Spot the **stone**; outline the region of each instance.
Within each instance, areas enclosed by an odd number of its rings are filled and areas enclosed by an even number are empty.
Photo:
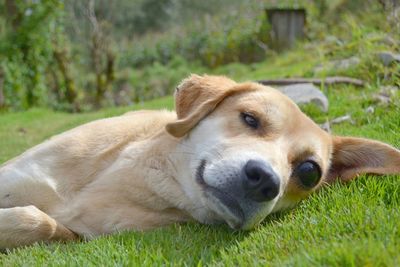
[[[314,67],[313,72],[317,74],[318,73],[320,73],[328,69],[327,65],[318,64],[318,65]]]
[[[365,37],[365,39],[371,42],[376,42],[380,44],[384,44],[385,45],[394,47],[397,46],[398,42],[398,40],[394,39],[390,34],[386,33],[387,34],[373,32],[368,34]]]
[[[400,87],[390,85],[388,86],[384,86],[380,87],[380,88],[379,94],[381,94],[389,96],[394,96],[400,91],[399,88]]]
[[[391,46],[396,46],[398,43],[398,41],[397,41],[391,37],[389,36],[385,36],[381,41],[381,43]]]
[[[378,52],[377,55],[378,59],[381,61],[384,66],[388,66],[395,62],[396,62],[400,63],[400,54],[396,54],[388,51],[381,51],[383,52]]]
[[[348,114],[343,116],[335,118],[329,121],[328,119],[325,123],[321,124],[319,124],[320,128],[324,130],[329,133],[331,133],[331,125],[335,124],[339,124],[344,122],[348,122],[352,124],[354,124],[354,122],[350,114],[349,116]]]
[[[375,112],[375,108],[372,106],[368,106],[364,111],[367,113],[372,114]]]
[[[314,72],[317,73],[324,71],[333,69],[338,70],[345,70],[356,67],[356,66],[360,64],[361,61],[359,57],[354,56],[346,59],[343,59],[330,61],[324,64],[317,65],[314,69]]]
[[[337,60],[333,61],[332,60],[333,66],[335,69],[343,70],[351,68],[357,66],[361,61],[358,57],[354,56],[346,59]]]
[[[400,91],[398,87],[396,86],[392,86],[388,85],[390,86],[382,86],[379,91],[378,93],[372,95],[372,100],[380,104],[387,105],[391,103],[392,102],[392,98],[396,96],[399,92]]]
[[[373,101],[374,101],[380,104],[385,105],[389,105],[391,102],[391,97],[387,95],[383,94],[374,94],[372,97]]]
[[[344,43],[339,39],[335,36],[334,35],[330,35],[326,37],[324,41],[327,44],[331,44],[338,45],[342,46]]]
[[[339,117],[336,118],[331,120],[330,123],[333,124],[339,124],[345,122],[349,122],[353,124],[354,124],[354,122],[351,117],[351,116],[347,114],[348,115],[346,115]]]
[[[296,84],[278,88],[282,93],[286,95],[293,100],[296,104],[301,105],[306,104],[313,103],[319,107],[323,112],[328,112],[329,103],[327,98],[323,92],[319,90],[319,88],[315,86],[311,83],[304,83],[302,84]]]

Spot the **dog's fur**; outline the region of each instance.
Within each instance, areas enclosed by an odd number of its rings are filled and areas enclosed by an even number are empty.
[[[362,173],[388,174],[400,173],[400,152],[387,144],[366,139],[331,136],[306,117],[291,100],[274,89],[253,83],[237,83],[225,77],[192,75],[181,83],[176,92],[176,112],[162,111],[140,111],[128,113],[122,116],[95,121],[76,128],[54,137],[0,166],[0,248],[7,248],[31,244],[38,241],[73,240],[82,237],[92,237],[125,229],[146,230],[176,222],[195,220],[205,223],[224,221],[234,228],[250,229],[271,213],[292,206],[323,184],[329,183],[339,177],[346,181]],[[279,179],[279,194],[271,200],[259,202],[250,200],[242,191],[240,180],[243,167],[250,160],[256,160],[268,166]],[[293,171],[299,163],[310,159],[318,164],[322,173],[322,180],[311,189],[302,187]],[[253,129],[246,125],[241,117],[241,113],[250,113],[259,120],[259,127]]]

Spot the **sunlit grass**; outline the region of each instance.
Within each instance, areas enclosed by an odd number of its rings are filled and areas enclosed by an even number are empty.
[[[280,266],[400,266],[400,176],[396,175],[376,177],[368,174],[346,185],[337,184],[322,190],[303,202],[293,210],[271,216],[252,232],[235,232],[224,226],[207,226],[194,223],[175,225],[145,233],[128,232],[96,239],[91,241],[66,244],[36,245],[11,251],[7,254],[0,255],[0,261],[3,266],[21,265],[26,266],[124,266],[163,265]],[[382,140],[400,148],[400,104],[399,97],[395,97],[389,106],[375,105],[370,97],[380,89],[375,81],[369,81],[371,85],[361,89],[348,86],[336,86],[323,89],[330,101],[329,113],[322,114],[313,106],[304,107],[306,112],[319,122],[348,114],[352,116],[354,123],[345,123],[333,126],[333,134],[362,136]],[[148,108],[173,108],[173,97],[167,97],[131,107],[113,108],[91,113],[79,114],[58,113],[44,109],[35,109],[21,113],[0,115],[0,162],[4,162],[49,137],[83,123],[99,118],[117,115],[130,110]],[[231,72],[233,77],[240,80],[303,75],[309,72],[316,60],[300,50],[276,58],[272,63],[266,62],[257,64],[252,67],[237,66],[218,71],[225,73]],[[364,112],[369,105],[374,105],[375,113]]]

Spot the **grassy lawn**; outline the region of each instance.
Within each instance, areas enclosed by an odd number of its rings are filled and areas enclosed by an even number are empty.
[[[23,265],[28,266],[106,266],[177,265],[200,266],[204,265],[243,266],[259,265],[264,266],[313,266],[317,265],[338,266],[400,266],[400,176],[362,176],[357,180],[347,184],[336,184],[319,192],[303,202],[293,210],[269,217],[255,230],[249,232],[233,231],[224,226],[209,226],[192,223],[172,226],[145,233],[128,232],[96,239],[92,241],[66,244],[36,245],[11,251],[6,254],[0,254],[0,265],[5,266]],[[305,107],[305,111],[320,123],[336,117],[351,114],[354,123],[346,122],[332,127],[335,134],[360,136],[382,140],[400,148],[400,96],[395,97],[389,105],[376,105],[374,113],[368,113],[363,110],[374,104],[371,97],[378,89],[378,82],[372,81],[366,88],[359,89],[348,86],[337,86],[323,89],[331,102],[328,114],[319,113],[313,106]],[[52,135],[88,121],[103,117],[117,115],[132,109],[153,108],[173,108],[172,97],[167,97],[131,107],[108,109],[93,113],[77,114],[58,113],[44,109],[35,109],[25,112],[0,115],[0,163],[12,158],[30,147],[41,142]],[[279,59],[272,62],[259,63],[250,67],[233,65],[213,72],[227,74],[240,80],[297,75],[307,75],[311,68],[320,58],[312,54],[300,51],[286,54]]]

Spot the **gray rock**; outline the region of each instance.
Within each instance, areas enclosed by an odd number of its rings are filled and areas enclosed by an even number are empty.
[[[390,86],[384,86],[380,87],[379,95],[380,94],[381,94],[389,96],[393,96],[397,95],[397,94],[400,90],[399,90],[400,88],[396,86],[388,85]]]
[[[372,95],[372,100],[379,104],[386,105],[390,104],[392,101],[392,100],[399,92],[400,91],[398,87],[394,86],[382,86],[379,91],[378,93]]]
[[[361,61],[359,57],[354,56],[346,59],[344,59],[330,61],[322,65],[318,65],[314,68],[314,72],[317,73],[327,70],[333,69],[338,70],[347,70],[347,69],[355,67],[360,64]]]
[[[372,100],[377,103],[380,104],[385,105],[389,105],[391,102],[391,97],[389,95],[381,94],[375,94],[372,96]]]
[[[364,111],[367,113],[373,114],[375,111],[375,110],[374,106],[368,106]]]
[[[296,104],[300,105],[312,103],[316,104],[323,112],[328,112],[329,103],[327,98],[324,93],[320,91],[317,87],[310,83],[305,83],[303,84],[299,84],[291,85],[279,88],[277,89],[279,90],[293,100]]]
[[[326,37],[324,41],[327,44],[333,44],[342,46],[343,44],[343,42],[335,36],[331,35],[330,35]]]
[[[354,124],[354,122],[351,117],[351,116],[347,114],[348,115],[346,115],[339,117],[336,118],[331,120],[330,123],[333,124],[339,124],[345,122],[349,122],[353,124]]]
[[[391,37],[390,36],[386,36],[380,41],[384,44],[391,46],[396,46],[398,43],[398,41],[397,41]]]
[[[361,61],[358,57],[354,56],[346,59],[344,59],[332,61],[333,65],[334,68],[342,70],[348,69],[357,66],[360,62]]]
[[[316,74],[320,73],[329,69],[329,67],[325,64],[326,65],[319,64],[318,65],[314,67],[313,72]]]
[[[319,124],[320,128],[324,130],[329,133],[331,133],[331,125],[335,124],[339,124],[344,122],[348,122],[352,124],[354,124],[355,123],[351,116],[351,115],[348,114],[343,116],[335,118],[329,121],[328,119],[325,123],[321,124]]]
[[[370,33],[365,36],[365,39],[371,42],[375,42],[389,46],[397,46],[398,42],[398,40],[394,39],[390,34],[386,33],[385,34],[381,32],[382,33],[378,33],[374,32],[372,33]]]
[[[384,66],[388,66],[394,62],[399,62],[400,64],[400,54],[395,54],[391,52],[385,51],[381,52],[378,52],[377,55],[378,59],[381,61]]]

